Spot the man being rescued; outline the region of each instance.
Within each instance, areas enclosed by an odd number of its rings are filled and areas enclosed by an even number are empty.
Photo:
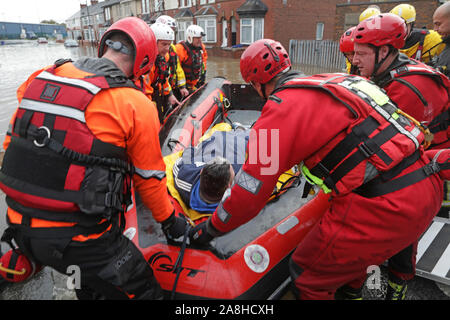
[[[165,157],[167,181],[169,192],[180,204],[187,217],[193,221],[199,220],[205,217],[209,217],[216,209],[226,190],[232,186],[235,176],[245,162],[248,142],[250,138],[251,130],[237,123],[230,125],[223,122],[213,127],[212,131],[205,135],[197,146],[186,148],[185,150]],[[278,183],[269,201],[282,194],[300,176],[295,167],[280,175]]]

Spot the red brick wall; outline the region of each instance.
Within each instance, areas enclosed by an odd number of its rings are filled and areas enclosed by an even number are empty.
[[[320,22],[324,23],[324,29],[323,40],[333,39],[335,32],[335,25],[336,4],[346,2],[346,0],[288,0],[287,5],[283,5],[283,0],[263,0],[270,9],[273,9],[268,11],[265,21],[266,26],[265,33],[266,37],[277,39],[286,47],[288,47],[290,39],[297,39],[312,40],[316,39],[316,25]]]
[[[419,28],[426,27],[429,29],[433,29],[432,18],[433,14],[439,4],[437,0],[419,0],[397,1],[391,0],[373,3],[375,2],[352,0],[351,4],[344,3],[336,5],[336,32],[334,36],[335,40],[339,39],[344,31],[345,15],[347,13],[360,13],[370,5],[375,4],[379,6],[382,12],[388,12],[397,5],[401,3],[409,3],[415,7],[417,16],[416,20],[415,27]]]
[[[211,5],[215,7],[218,12],[216,19],[217,23],[216,29],[217,35],[217,43],[207,43],[206,46],[216,46],[220,47],[222,43],[222,18],[225,17],[228,22],[228,34],[231,35],[231,18],[232,14],[235,17],[236,21],[237,43],[239,43],[240,36],[239,17],[236,12],[236,9],[242,5],[246,0],[216,0],[214,4],[199,5],[199,1],[197,1],[197,5],[190,8],[191,11],[194,15],[197,10],[207,5]],[[165,13],[173,17],[178,13],[180,9],[176,9],[174,10],[169,10]],[[231,36],[228,36],[229,45],[231,45]],[[194,16],[194,23],[196,23],[196,20]]]
[[[316,38],[316,26],[318,22],[324,23],[324,29],[323,40],[334,39],[336,32],[335,24],[336,8],[337,4],[347,3],[347,0],[287,0],[285,5],[282,0],[262,0],[268,8],[264,21],[264,37],[274,39],[280,41],[287,49],[290,39],[303,39],[307,40]],[[211,46],[220,47],[222,43],[222,16],[226,18],[228,22],[228,34],[231,35],[231,14],[236,18],[237,43],[239,44],[240,40],[240,32],[239,17],[236,11],[246,0],[217,0],[213,5],[218,10],[217,23],[217,44],[208,43],[207,46]],[[170,10],[166,13],[174,17],[180,9]],[[203,6],[198,4],[190,9],[194,13]],[[231,36],[229,36],[228,43],[231,46]],[[238,53],[233,52],[233,57]],[[213,51],[216,53],[221,49]],[[194,23],[196,22],[194,17]]]

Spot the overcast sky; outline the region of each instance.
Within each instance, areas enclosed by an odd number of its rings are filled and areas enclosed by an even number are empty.
[[[52,19],[60,23],[63,22],[72,15],[76,13],[80,8],[80,3],[86,4],[86,1],[90,4],[89,0],[4,0],[0,0],[0,21],[31,23],[38,23],[43,20],[50,20]]]

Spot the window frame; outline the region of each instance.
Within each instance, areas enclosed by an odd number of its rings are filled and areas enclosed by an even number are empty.
[[[259,40],[264,38],[264,18],[256,17],[249,17],[247,18],[241,18],[240,21],[240,44],[247,44],[249,45],[257,40]],[[243,42],[243,33],[242,31],[243,27],[250,27],[251,29],[251,41],[249,42]],[[261,20],[262,23],[261,28],[261,38],[255,39],[255,20]],[[243,20],[251,20],[251,25],[243,25]]]
[[[205,16],[197,17],[197,25],[201,26],[204,30],[206,35],[202,38],[202,42],[207,43],[216,43],[217,41],[217,18],[214,14],[213,16]],[[213,33],[214,37],[214,40],[207,40],[208,38],[208,31],[210,28],[214,29]],[[208,26],[208,22],[213,22],[211,26]],[[204,22],[204,26],[202,26],[201,22]]]
[[[178,41],[185,41],[186,39],[186,33],[185,35],[186,30],[189,26],[193,24],[193,20],[192,19],[180,20],[180,19],[176,21],[177,25],[177,37]],[[183,34],[183,37],[180,36],[180,32],[184,33]]]
[[[316,25],[316,29],[315,40],[321,41],[322,40],[323,40],[325,25],[325,23],[323,22],[317,22]],[[321,33],[319,37],[319,30],[321,31],[320,33]],[[320,30],[319,26],[321,25],[321,30]]]

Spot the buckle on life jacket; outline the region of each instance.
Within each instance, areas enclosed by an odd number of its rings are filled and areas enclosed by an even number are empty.
[[[374,153],[375,152],[371,150],[367,144],[363,142],[358,147],[358,148],[366,158],[367,158],[371,157]]]
[[[439,172],[441,169],[438,163],[434,161],[432,161],[423,167],[424,173],[425,171],[426,176],[430,176]]]
[[[34,138],[33,142],[36,146],[41,148],[42,147],[46,146],[49,143],[51,135],[50,131],[47,127],[43,126],[42,126],[38,128],[35,135],[35,140]],[[39,140],[43,142],[41,142],[37,141]]]

